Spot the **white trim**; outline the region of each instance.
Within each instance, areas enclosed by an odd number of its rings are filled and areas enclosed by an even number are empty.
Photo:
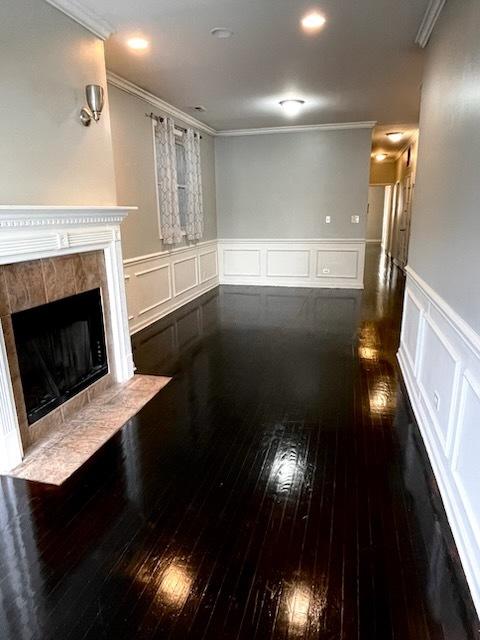
[[[163,113],[179,120],[184,123],[213,136],[217,134],[216,130],[212,128],[188,114],[159,98],[153,94],[143,89],[135,84],[116,74],[111,71],[107,70],[107,82],[121,90],[129,94],[137,97],[151,105],[159,109]]]
[[[223,243],[246,244],[284,244],[288,245],[295,244],[311,245],[324,244],[340,244],[363,243],[367,241],[363,238],[310,238],[306,239],[302,238],[240,238],[220,238],[216,241],[220,244]]]
[[[98,250],[104,250],[106,275],[109,298],[112,335],[113,360],[109,365],[116,382],[124,382],[133,375],[134,368],[128,326],[128,319],[125,296],[125,281],[122,262],[120,224],[132,207],[60,206],[16,206],[2,205],[0,211],[0,264],[9,264],[23,261]],[[19,463],[23,454],[18,423],[11,385],[11,379],[5,347],[2,327],[0,327],[0,471],[8,471]]]
[[[349,122],[306,125],[283,126],[247,129],[220,130],[215,133],[220,137],[250,136],[257,135],[296,133],[316,131],[331,131],[357,129],[372,129],[376,126],[376,121],[365,121],[361,122]]]
[[[425,48],[428,42],[432,32],[442,10],[446,0],[430,0],[422,19],[421,23],[415,38],[415,44],[418,44],[421,48]]]
[[[163,113],[212,136],[228,137],[260,135],[280,133],[296,133],[312,131],[327,131],[361,129],[373,129],[377,123],[373,121],[346,122],[306,125],[300,125],[245,129],[223,130],[216,130],[187,113],[165,101],[130,81],[107,69],[107,82],[113,86],[131,95],[135,96],[158,109]]]
[[[85,28],[100,39],[105,40],[117,31],[115,27],[104,18],[88,7],[76,0],[44,0],[54,7]]]
[[[419,310],[418,314],[404,314],[399,351],[397,355],[411,404],[436,478],[447,515],[476,608],[480,613],[480,535],[477,528],[480,517],[478,502],[472,500],[472,494],[476,489],[463,483],[463,479],[476,470],[476,462],[470,461],[464,470],[458,468],[458,452],[473,449],[475,457],[480,451],[480,433],[466,440],[464,436],[466,395],[469,384],[475,396],[480,399],[480,337],[412,268],[406,267],[407,277],[405,296],[411,298]],[[408,330],[417,330],[416,360],[412,362],[405,339],[408,323],[413,323]],[[446,350],[452,361],[452,367],[445,367],[439,372],[437,361],[441,353],[431,352],[432,348]],[[434,409],[430,399],[437,383],[441,385],[440,405]],[[427,348],[425,329],[427,325],[438,339],[438,344]],[[446,430],[445,436],[440,427],[440,418]]]
[[[383,241],[382,240],[381,238],[377,239],[367,239],[364,241],[368,244],[379,244]]]
[[[132,258],[124,259],[123,263],[125,267],[137,264],[159,258],[166,257],[176,254],[211,245],[216,245],[217,241],[215,240],[204,240],[206,241],[192,243],[191,245],[177,247],[170,249],[158,252],[136,256]]]
[[[339,239],[243,239],[218,239],[219,273],[219,284],[323,288],[363,289],[365,240]],[[269,256],[276,256],[275,267],[269,263]]]
[[[198,260],[196,255],[192,255],[187,257],[176,260],[172,262],[173,278],[174,295],[175,297],[179,296],[188,291],[198,286],[199,285],[198,268]],[[178,291],[176,287],[175,272],[175,265],[185,262],[192,261],[193,259],[195,271],[195,282],[192,284]]]
[[[215,239],[156,253],[139,256],[125,260],[124,265],[125,274],[129,279],[127,294],[129,309],[129,320],[131,333],[135,333],[175,310],[218,285],[218,266],[217,243]],[[163,292],[159,293],[158,288],[146,288],[139,285],[138,274],[153,273],[162,269],[168,269],[168,297],[165,283]],[[193,259],[195,263],[195,283],[179,289],[175,280],[175,264]],[[201,282],[201,256],[214,254],[216,273]],[[163,294],[164,298],[160,301],[155,297]]]
[[[409,265],[404,269],[409,277],[423,290],[430,300],[445,317],[449,322],[451,326],[462,339],[465,343],[467,347],[475,351],[477,357],[480,357],[480,335],[464,320],[450,307],[451,306],[429,286]]]

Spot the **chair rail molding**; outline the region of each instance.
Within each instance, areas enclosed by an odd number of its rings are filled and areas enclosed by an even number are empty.
[[[480,336],[411,268],[407,266],[404,310],[398,359],[409,397],[440,491],[447,515],[476,608],[480,612],[480,453],[480,432],[478,425],[480,418]]]
[[[104,18],[83,3],[77,0],[44,0],[48,3],[78,23],[100,39],[105,40],[116,32],[116,28]]]
[[[35,206],[1,205],[0,210],[0,264],[4,264],[83,252],[103,250],[104,254],[110,307],[113,359],[110,367],[116,382],[124,382],[133,375],[134,369],[127,315],[121,245],[120,222],[137,207],[73,206]],[[0,322],[0,471],[8,471],[21,462],[23,454],[3,330]]]
[[[365,240],[346,238],[332,239],[218,239],[219,265],[219,282],[224,284],[329,288],[362,289],[365,253]]]

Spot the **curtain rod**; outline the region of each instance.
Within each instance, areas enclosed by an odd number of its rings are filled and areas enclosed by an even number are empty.
[[[157,116],[152,112],[150,113],[145,113],[145,116],[150,118],[153,120],[157,120],[161,122],[163,122],[165,118],[161,116]],[[185,133],[187,132],[187,128],[181,127],[175,124],[175,129],[179,130]],[[198,132],[194,131],[194,135],[198,135],[200,139],[204,139],[203,138]]]

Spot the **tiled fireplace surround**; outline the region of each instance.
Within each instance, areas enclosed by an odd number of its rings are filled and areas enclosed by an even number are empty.
[[[120,240],[120,223],[131,207],[14,207],[1,206],[0,211],[0,472],[8,471],[20,463],[27,448],[54,429],[59,429],[71,414],[86,404],[94,395],[113,383],[127,381],[134,373],[125,300],[124,279]],[[99,287],[101,289],[109,368],[109,373],[92,385],[32,425],[28,426],[10,314]]]

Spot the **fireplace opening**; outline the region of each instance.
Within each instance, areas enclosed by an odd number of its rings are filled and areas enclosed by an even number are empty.
[[[93,290],[12,314],[12,320],[21,379],[27,413],[28,423],[32,424],[106,374],[108,369],[100,288]]]

